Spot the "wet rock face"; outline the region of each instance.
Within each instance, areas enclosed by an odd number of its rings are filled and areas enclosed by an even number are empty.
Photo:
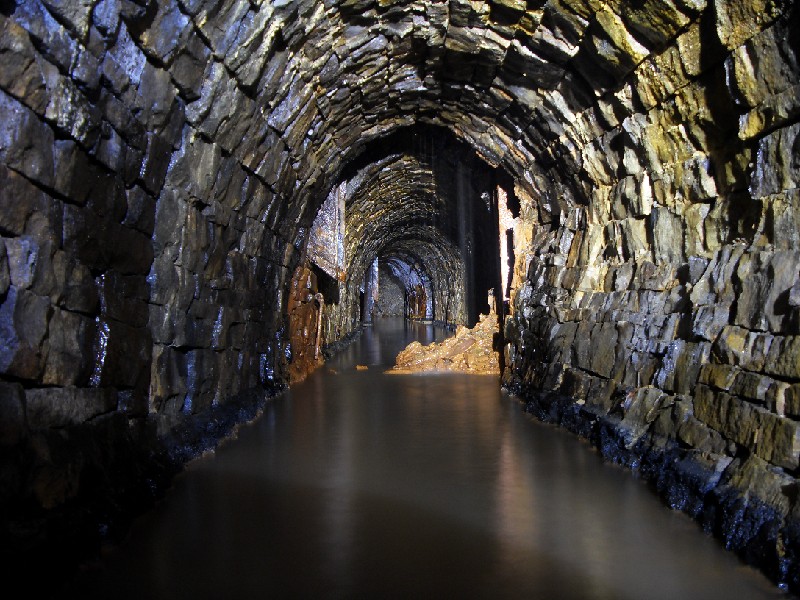
[[[379,316],[396,317],[404,317],[406,309],[405,288],[404,282],[397,277],[388,266],[383,266],[379,271],[379,297],[375,307],[376,314]]]
[[[724,0],[690,2],[500,1],[213,1],[12,0],[0,3],[0,442],[14,458],[2,471],[2,498],[34,512],[75,500],[90,474],[105,469],[116,452],[91,439],[117,439],[132,446],[165,436],[196,416],[219,410],[247,390],[270,390],[288,378],[290,285],[316,213],[335,185],[359,172],[367,186],[350,200],[357,226],[348,243],[366,248],[350,268],[341,306],[357,307],[359,278],[388,241],[397,264],[428,260],[429,290],[439,321],[460,322],[481,311],[468,294],[481,280],[450,289],[465,253],[489,248],[485,239],[464,240],[448,251],[447,229],[414,220],[424,182],[453,187],[469,174],[432,181],[418,156],[372,155],[375,146],[402,129],[445,129],[507,177],[520,209],[514,236],[514,314],[506,323],[508,384],[533,399],[541,414],[555,414],[596,438],[611,456],[645,456],[649,465],[681,464],[697,484],[692,506],[739,507],[747,519],[730,517],[720,528],[747,556],[771,556],[777,575],[799,589],[795,493],[798,446],[800,215],[798,149],[800,10],[796,1]],[[325,307],[329,329],[345,337],[357,315]],[[658,481],[683,481],[665,466]],[[757,516],[766,533],[747,536]]]

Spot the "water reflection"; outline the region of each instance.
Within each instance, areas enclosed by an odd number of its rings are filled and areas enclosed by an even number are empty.
[[[429,325],[377,320],[351,348],[267,408],[263,417],[211,457],[195,463],[177,482],[167,501],[138,523],[125,546],[107,557],[103,570],[88,575],[81,584],[82,597],[147,598],[410,598],[458,597],[467,598],[764,598],[784,596],[758,574],[741,563],[682,514],[669,511],[638,481],[620,469],[603,464],[598,456],[570,434],[530,420],[514,401],[502,395],[494,378],[453,374],[392,376],[382,374],[411,336],[438,342],[444,335]]]

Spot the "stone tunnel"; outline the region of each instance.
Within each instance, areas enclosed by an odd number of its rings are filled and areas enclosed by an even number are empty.
[[[63,0],[0,0],[0,427],[3,563],[18,567],[88,551],[156,499],[174,473],[317,363],[320,353],[348,342],[373,315],[394,314],[469,327],[495,304],[504,366],[501,383],[524,401],[529,412],[587,437],[608,458],[643,474],[672,507],[686,511],[779,584],[800,591],[800,278],[800,4],[790,0]]]

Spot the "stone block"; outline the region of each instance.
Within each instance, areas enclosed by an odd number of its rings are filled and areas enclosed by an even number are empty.
[[[56,282],[56,289],[50,299],[66,310],[91,315],[97,314],[99,307],[99,296],[95,281],[89,269],[74,258],[59,250],[53,255],[53,270]]]
[[[7,239],[5,244],[8,257],[9,267],[9,272],[11,284],[21,289],[28,289],[32,287],[39,260],[39,245],[33,240],[27,237],[20,237]],[[41,258],[46,261],[46,256]]]
[[[86,203],[92,191],[97,189],[98,183],[98,175],[97,168],[90,163],[89,156],[74,142],[70,140],[56,140],[54,147],[55,174],[54,187],[61,195],[69,198],[71,203],[82,205]]]
[[[776,337],[770,346],[766,358],[763,369],[767,374],[781,378],[789,378],[795,380],[800,380],[800,336],[787,336],[785,337]]]
[[[45,193],[31,183],[24,177],[0,164],[0,229],[16,236],[21,236],[35,231],[34,222],[37,218],[48,217],[51,212],[52,203]],[[50,226],[56,226],[60,221],[59,219]]]
[[[675,401],[673,408],[674,418],[677,424],[677,438],[682,442],[692,448],[702,451],[723,454],[729,442],[724,439],[720,433],[698,420],[694,415],[692,404],[689,400]]]
[[[79,52],[79,43],[75,41],[73,34],[48,12],[40,2],[18,2],[13,15],[15,21],[30,33],[32,39],[38,41],[38,49],[48,61],[58,66],[60,71],[65,73],[70,71]]]
[[[146,390],[122,390],[117,393],[117,410],[129,418],[143,418],[148,415],[149,405],[149,396]]]
[[[794,504],[787,490],[793,489],[796,482],[794,477],[774,467],[757,455],[751,455],[737,468],[733,468],[729,470],[730,475],[729,484],[748,496],[761,501],[783,516],[787,515],[792,509]]]
[[[3,68],[0,72],[0,87],[37,113],[42,115],[47,102],[47,96],[43,74],[36,60],[37,53],[26,31],[16,23],[0,14],[0,53],[3,57]]]
[[[702,306],[697,307],[693,310],[692,323],[692,334],[707,341],[712,342],[716,340],[724,328],[728,325],[730,317],[730,306],[725,304],[716,304],[712,305]]]
[[[749,107],[757,106],[773,96],[800,82],[800,77],[790,59],[793,53],[789,48],[787,25],[782,23],[758,33],[744,44],[735,49],[728,60],[727,71],[732,74],[729,83],[743,103]]]
[[[152,134],[158,135],[162,133],[169,124],[172,117],[172,107],[176,100],[176,90],[171,81],[169,72],[148,62],[142,71],[135,101],[135,110],[139,119]],[[230,108],[229,115],[238,114],[236,108],[227,103],[226,106]],[[171,44],[175,43],[175,39],[170,39]]]
[[[94,367],[90,382],[92,386],[134,388],[145,384],[150,369],[152,340],[149,330],[145,328],[135,328],[111,319],[98,319],[97,326]]]
[[[99,138],[92,151],[95,158],[107,168],[122,177],[126,185],[132,185],[138,177],[141,170],[143,155],[142,151],[128,144],[115,129],[106,123],[102,123]]]
[[[26,390],[27,419],[29,427],[34,430],[38,429],[57,428],[80,424],[88,420],[115,410],[117,404],[116,391],[109,388],[86,388],[64,387],[62,388],[35,388]]]
[[[42,2],[53,14],[59,21],[65,24],[69,31],[75,34],[78,39],[84,40],[87,36],[90,23],[94,0],[42,0]]]
[[[54,304],[59,300],[63,291],[63,275],[62,271],[64,254],[61,250],[55,250],[55,245],[49,241],[39,243],[33,238],[24,236],[10,239],[6,241],[6,248],[8,255],[11,283],[22,289],[27,289],[40,296],[49,297]]]
[[[729,391],[736,380],[736,375],[741,371],[737,367],[724,364],[703,364],[699,372],[698,382],[702,383],[719,390]]]
[[[624,372],[622,378],[622,385],[629,388],[635,388],[649,385],[653,382],[655,374],[659,366],[656,357],[647,352],[636,351],[631,349],[625,351],[625,361]]]
[[[46,385],[63,386],[86,385],[93,366],[93,352],[95,329],[94,319],[54,307],[53,314],[48,324],[47,345],[47,355],[42,383]]]
[[[561,373],[560,383],[558,389],[559,393],[575,399],[579,401],[584,401],[588,395],[591,385],[591,378],[585,372],[569,367],[565,367]]]
[[[790,469],[796,469],[800,461],[800,434],[797,422],[773,413],[723,392],[717,392],[702,384],[696,387],[694,402],[695,415],[701,421],[720,432],[724,436],[747,448],[758,456],[778,466]]]
[[[721,362],[731,365],[736,365],[751,371],[763,371],[772,374],[771,369],[785,370],[789,368],[790,359],[786,357],[777,367],[774,362],[781,340],[769,334],[754,332],[735,326],[724,326],[714,345],[712,351],[714,356]],[[782,338],[786,341],[790,338]]]
[[[180,194],[208,201],[208,191],[212,189],[221,163],[221,148],[215,144],[203,140],[197,132],[188,126],[184,131],[184,137],[180,150],[175,153],[172,158],[172,164],[164,185],[180,191]]]
[[[4,297],[11,283],[10,278],[8,259],[5,242],[4,238],[0,237],[0,297]]]
[[[730,393],[758,403],[764,404],[773,389],[777,383],[774,379],[764,375],[747,371],[738,371],[732,384],[729,389]]]
[[[186,318],[185,311],[180,308],[159,305],[157,304],[150,304],[149,313],[149,326],[155,343],[167,345],[174,343],[176,329],[183,328]]]
[[[800,383],[793,383],[788,385],[783,391],[784,403],[784,411],[786,415],[795,418],[800,418]]]
[[[710,353],[710,343],[706,342],[693,343],[678,339],[669,343],[667,351],[662,360],[662,365],[655,377],[655,384],[661,389],[679,394],[691,394],[701,369],[708,360]]]
[[[615,400],[614,393],[616,390],[616,385],[614,381],[599,377],[589,376],[589,388],[586,397],[586,404],[600,409],[606,413],[611,412],[615,407]]]
[[[117,96],[122,96],[131,84],[138,85],[147,60],[145,55],[132,39],[125,22],[121,21],[117,35],[116,42],[106,54],[102,68],[105,75]]]
[[[70,77],[86,95],[90,99],[96,98],[101,88],[100,62],[94,51],[91,39],[86,46],[77,46],[75,58],[70,70]]]
[[[794,316],[794,311],[789,304],[789,290],[796,283],[800,266],[800,251],[778,251],[773,253],[757,253],[747,254],[742,257],[737,270],[737,275],[743,286],[737,300],[737,308],[734,324],[756,330],[769,331],[776,333],[784,331]]]
[[[774,245],[776,250],[793,250],[800,247],[800,189],[796,189],[769,198],[766,204],[766,233]]]
[[[651,214],[651,227],[653,238],[653,254],[657,262],[664,262],[679,263],[683,261],[684,234],[682,219],[667,208],[654,208]]]
[[[642,387],[626,395],[622,405],[624,416],[622,422],[627,428],[638,429],[643,433],[650,424],[655,421],[662,409],[672,405],[672,398],[657,388],[651,387]]]
[[[621,221],[620,226],[622,239],[623,257],[637,261],[651,259],[651,250],[648,238],[647,225],[644,219],[634,219],[628,218]]]
[[[618,333],[615,323],[603,323],[598,327],[593,327],[591,334],[590,370],[597,374],[607,378],[612,376],[616,359],[616,352]]]
[[[147,275],[152,264],[154,251],[151,239],[146,235],[107,219],[101,219],[92,211],[69,205],[64,205],[64,237],[63,246],[65,251],[76,256],[86,266],[102,271],[114,268],[123,274],[136,274]]]
[[[706,224],[710,209],[709,204],[695,204],[688,206],[685,210],[684,215],[686,222],[684,245],[685,254],[689,256],[701,254],[705,252],[707,246],[706,241]]]
[[[139,39],[145,53],[157,59],[157,63],[170,65],[179,49],[185,46],[188,36],[192,30],[190,18],[182,13],[177,4],[163,3],[158,6],[148,28],[140,34]]]
[[[186,375],[187,373],[185,353],[179,351],[171,347],[156,344],[153,349],[153,357],[151,365],[151,379],[150,408],[151,412],[169,414],[179,414],[183,407],[183,401],[187,391]]]
[[[726,48],[735,49],[748,40],[769,23],[780,15],[781,4],[765,0],[714,0],[714,5],[716,17],[716,28],[719,39]]]
[[[52,187],[54,180],[54,169],[53,150],[54,138],[53,131],[36,116],[30,109],[0,90],[0,113],[4,116],[0,123],[0,161],[32,180],[45,186]]]
[[[100,94],[97,103],[102,113],[104,123],[112,128],[119,134],[121,140],[139,150],[144,150],[147,144],[145,127],[137,118],[133,111],[133,107],[128,96],[117,97],[109,90],[103,89]]]
[[[169,166],[172,151],[172,147],[170,143],[159,135],[150,133],[147,137],[148,141],[145,159],[142,165],[140,176],[143,187],[154,196],[158,195],[164,183]]]
[[[170,73],[177,88],[184,99],[188,102],[196,100],[200,97],[200,91],[210,53],[209,49],[198,35],[191,33],[185,46],[179,49],[170,67]]]
[[[30,380],[38,380],[42,373],[44,365],[43,343],[52,309],[49,299],[34,294],[27,290],[11,285],[0,307],[0,373],[10,376]]]
[[[790,124],[800,113],[800,84],[796,84],[774,95],[768,97],[760,104],[741,117],[739,121],[739,138],[744,141],[752,140],[763,136],[765,132],[771,131]]]
[[[155,214],[156,200],[138,185],[126,190],[127,206],[127,210],[122,224],[137,231],[149,236],[153,234],[155,226]]]
[[[27,432],[25,413],[25,397],[24,390],[21,384],[12,382],[0,382],[0,446],[11,446],[18,443],[26,436]]]
[[[146,326],[149,318],[149,311],[147,302],[149,298],[149,287],[144,277],[140,276],[125,276],[116,271],[110,270],[97,279],[99,292],[104,316],[137,328]]]
[[[756,162],[750,185],[750,191],[754,198],[762,198],[770,195],[774,195],[797,187],[796,183],[800,178],[800,161],[796,160],[797,152],[800,145],[800,122],[771,133],[759,140]]]
[[[210,407],[215,395],[215,381],[217,369],[217,356],[214,351],[202,349],[186,351],[186,384],[187,390],[184,398],[183,411],[194,413],[201,412]]]
[[[548,345],[550,354],[555,361],[570,364],[573,362],[573,349],[576,332],[578,328],[578,324],[574,322],[563,323],[555,324],[551,330]]]
[[[99,109],[91,103],[72,80],[61,75],[56,67],[49,66],[43,70],[47,89],[47,105],[43,116],[45,120],[53,125],[61,134],[69,137],[77,142],[84,148],[89,149],[93,147],[99,138],[100,132],[101,115]]]

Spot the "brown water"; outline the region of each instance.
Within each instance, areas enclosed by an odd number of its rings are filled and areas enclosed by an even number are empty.
[[[211,456],[195,462],[177,481],[165,501],[136,524],[126,544],[108,555],[103,568],[82,581],[82,598],[440,598],[723,599],[787,598],[760,574],[742,564],[686,516],[669,510],[631,473],[603,463],[598,455],[573,435],[535,421],[523,413],[518,402],[500,392],[496,378],[460,375],[384,375],[399,350],[410,340],[439,341],[444,335],[430,326],[380,319],[350,348],[285,396],[269,404],[262,417]]]

